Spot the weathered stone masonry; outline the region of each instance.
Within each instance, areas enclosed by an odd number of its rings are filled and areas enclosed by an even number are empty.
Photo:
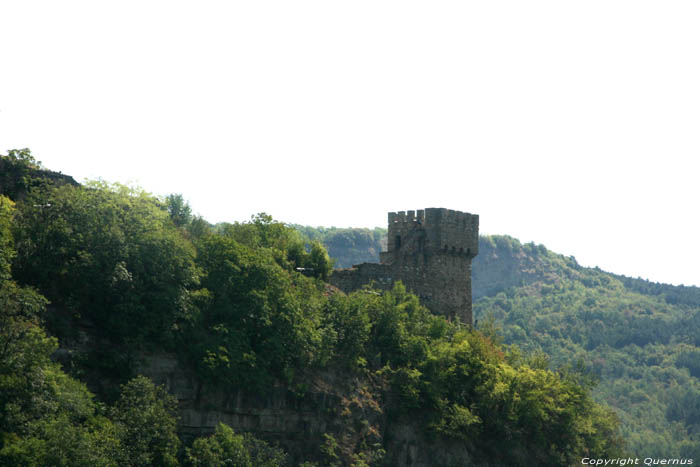
[[[440,208],[428,208],[424,210],[388,213],[388,251],[380,253],[380,263],[363,263],[348,269],[335,270],[330,279],[331,284],[346,292],[352,292],[373,281],[377,288],[390,289],[395,281],[402,281],[409,290],[419,296],[422,303],[435,313],[472,324],[471,289],[471,261],[478,253],[478,215]]]

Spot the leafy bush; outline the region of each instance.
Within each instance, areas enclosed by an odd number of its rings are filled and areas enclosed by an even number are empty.
[[[119,438],[123,447],[125,457],[124,464],[132,465],[174,466],[178,464],[176,456],[180,441],[176,435],[176,420],[177,400],[163,388],[155,385],[147,378],[143,376],[138,376],[122,386],[120,398],[112,409],[112,418],[119,426]]]
[[[186,453],[187,462],[194,467],[221,467],[225,466],[248,467],[280,467],[286,464],[286,454],[281,449],[275,448],[249,434],[240,435],[236,433],[228,426],[220,422],[216,428],[215,433],[209,437],[199,438],[195,440],[191,448],[187,448]]]

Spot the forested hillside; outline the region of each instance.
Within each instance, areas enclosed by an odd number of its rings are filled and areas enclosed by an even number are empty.
[[[495,263],[514,270],[509,281],[498,283],[474,305],[475,316],[482,322],[492,320],[499,327],[506,343],[515,344],[527,352],[541,351],[551,360],[554,367],[581,362],[598,382],[594,392],[596,399],[615,408],[623,421],[623,433],[631,452],[641,456],[675,456],[700,458],[700,325],[700,306],[696,301],[698,287],[676,287],[616,276],[597,269],[580,267],[573,258],[567,258],[533,245],[523,245],[510,237],[484,237],[480,245],[480,255],[474,263],[475,278],[482,274],[490,277],[489,266]]]
[[[630,452],[637,456],[700,457],[700,288],[667,285],[611,274],[597,269],[580,267],[574,258],[555,254],[541,245],[523,244],[508,236],[481,236],[478,255],[473,262],[474,315],[479,329],[495,329],[506,345],[515,345],[527,355],[538,355],[551,369],[573,366],[585,369],[590,380],[596,382],[593,393],[596,400],[613,408],[622,419],[622,431]]]
[[[573,465],[583,456],[616,457],[625,454],[615,415],[591,399],[587,376],[573,367],[551,371],[543,360],[499,345],[493,332],[482,333],[433,315],[399,284],[385,294],[366,289],[346,296],[323,281],[332,268],[325,247],[262,213],[247,222],[213,226],[195,216],[180,194],[159,198],[139,189],[96,181],[80,187],[64,179],[45,178],[28,151],[14,151],[1,161],[29,176],[25,183],[0,184],[0,413],[0,465],[58,466],[127,465],[261,466],[526,465]]]

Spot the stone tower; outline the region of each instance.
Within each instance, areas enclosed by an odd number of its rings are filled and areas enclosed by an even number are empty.
[[[389,289],[397,279],[404,283],[409,290],[419,296],[422,303],[435,313],[472,324],[471,289],[471,262],[478,252],[478,216],[442,208],[429,208],[424,210],[388,213],[388,250],[380,254],[380,264],[364,263],[349,269],[335,271],[329,281],[347,293],[373,281],[378,288]]]

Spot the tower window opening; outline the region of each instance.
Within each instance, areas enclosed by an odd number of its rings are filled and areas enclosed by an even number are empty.
[[[400,248],[401,246],[401,237],[400,235],[396,235],[395,238],[395,245],[396,249]]]

